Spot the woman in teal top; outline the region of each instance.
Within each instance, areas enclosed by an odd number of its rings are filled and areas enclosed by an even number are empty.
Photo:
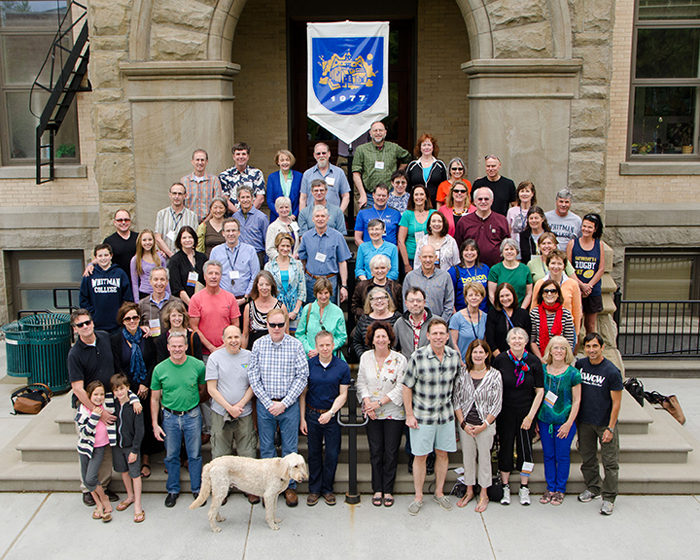
[[[295,336],[302,343],[308,358],[312,358],[318,354],[315,343],[316,334],[323,330],[330,332],[334,339],[334,352],[338,357],[343,358],[340,348],[344,345],[347,339],[344,312],[336,305],[330,302],[332,291],[332,283],[326,278],[321,278],[314,284],[314,296],[317,300],[304,307],[301,312]]]
[[[398,253],[396,245],[382,239],[386,229],[385,223],[380,219],[371,219],[368,224],[369,242],[365,242],[359,245],[356,261],[355,273],[357,280],[362,281],[372,278],[372,274],[370,266],[370,262],[373,257],[377,255],[384,255],[388,257],[391,264],[389,272],[386,276],[391,280],[398,280],[399,271],[398,262]]]
[[[545,398],[538,414],[538,424],[542,447],[547,490],[539,501],[544,504],[560,505],[563,501],[570,470],[570,448],[576,432],[575,420],[579,409],[581,393],[581,372],[573,366],[574,358],[570,345],[564,337],[554,336],[547,344],[544,358],[546,363],[543,365]]]
[[[399,225],[397,238],[398,242],[398,250],[406,273],[412,270],[415,257],[416,247],[416,243],[419,238],[425,235],[428,222],[430,215],[436,211],[432,208],[432,204],[425,185],[414,185],[411,193],[406,210],[402,215]]]
[[[289,324],[290,334],[294,334],[297,326],[302,305],[306,298],[306,285],[303,267],[300,261],[291,257],[294,238],[291,234],[284,232],[277,234],[275,240],[276,256],[266,263],[264,269],[271,273],[277,287],[278,297],[285,305],[289,313]]]
[[[517,261],[517,256],[519,248],[516,242],[511,238],[506,238],[501,242],[500,249],[503,261],[495,265],[490,269],[488,277],[488,284],[489,300],[493,306],[497,286],[503,283],[509,283],[515,290],[521,307],[525,309],[529,308],[532,296],[533,284],[532,276],[529,267]]]

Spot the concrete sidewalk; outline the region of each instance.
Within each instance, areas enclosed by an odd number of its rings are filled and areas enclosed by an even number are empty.
[[[140,558],[193,559],[219,557],[225,549],[227,559],[271,559],[283,556],[308,560],[426,557],[496,559],[531,558],[543,559],[586,558],[601,554],[616,558],[693,558],[700,547],[700,501],[698,496],[619,496],[613,516],[599,515],[600,501],[580,505],[574,495],[567,495],[562,507],[540,505],[536,495],[530,508],[518,505],[516,496],[508,508],[493,502],[483,515],[473,512],[474,503],[463,510],[442,511],[427,494],[424,507],[416,518],[406,512],[412,496],[397,496],[393,508],[374,508],[366,494],[358,506],[344,505],[341,495],[335,508],[321,502],[313,508],[306,506],[304,495],[296,509],[287,508],[281,498],[277,516],[282,519],[279,532],[271,532],[264,520],[264,510],[260,505],[250,506],[242,496],[234,494],[220,512],[228,519],[220,524],[223,532],[213,535],[207,522],[207,507],[192,511],[188,507],[192,497],[183,494],[173,510],[163,506],[164,494],[144,494],[145,523],[133,524],[133,508],[115,514],[109,525],[91,519],[91,509],[83,505],[79,492],[71,493],[0,493],[0,560],[36,558],[92,560],[136,556]],[[678,395],[687,417],[686,428],[700,440],[700,379],[643,379],[646,389]],[[4,344],[0,343],[0,450],[32,419],[10,415],[9,395],[17,383],[2,377],[5,369]]]

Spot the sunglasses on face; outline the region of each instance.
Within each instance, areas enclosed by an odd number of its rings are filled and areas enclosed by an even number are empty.
[[[543,293],[548,294],[556,294],[557,292],[557,290],[555,289],[545,289],[544,288]]]
[[[137,321],[140,319],[139,316],[127,316],[129,317],[124,317],[124,321]]]
[[[456,194],[466,194],[467,191],[465,190],[460,189],[458,190],[453,190],[453,193]]]
[[[131,219],[129,218],[124,218],[120,219],[115,219],[114,221],[118,223],[126,223],[131,221]]]
[[[89,325],[92,324],[92,320],[86,320],[86,321],[78,323],[77,322],[74,326],[79,329]]]
[[[268,323],[268,326],[271,328],[284,328],[285,324],[284,322],[280,323]]]
[[[462,171],[465,169],[462,167],[455,167],[451,168],[451,171]]]

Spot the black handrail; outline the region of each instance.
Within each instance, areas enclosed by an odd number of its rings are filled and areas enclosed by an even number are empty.
[[[348,491],[345,497],[345,502],[349,504],[360,504],[361,498],[357,488],[357,430],[367,425],[369,418],[365,417],[361,423],[357,423],[357,390],[353,379],[348,391],[348,396],[347,401],[348,413],[344,421],[339,410],[336,416],[339,425],[348,429]]]
[[[77,305],[73,305],[72,296],[73,292],[77,291],[79,288],[69,287],[61,287],[53,289],[53,307],[56,309],[73,311],[72,310],[80,307]],[[58,294],[63,291],[67,292],[68,302],[68,306],[63,306],[58,304]]]
[[[620,300],[616,314],[618,327],[617,346],[623,358],[693,358],[700,357],[700,300],[668,300],[664,301],[632,300]]]

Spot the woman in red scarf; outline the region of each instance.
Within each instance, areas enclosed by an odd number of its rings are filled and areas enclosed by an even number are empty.
[[[575,329],[571,313],[563,307],[563,297],[560,286],[554,279],[548,279],[543,282],[537,295],[536,306],[532,308],[530,315],[532,332],[530,340],[532,352],[542,361],[544,352],[551,337],[556,336],[563,336],[570,344],[573,352],[576,342]]]

